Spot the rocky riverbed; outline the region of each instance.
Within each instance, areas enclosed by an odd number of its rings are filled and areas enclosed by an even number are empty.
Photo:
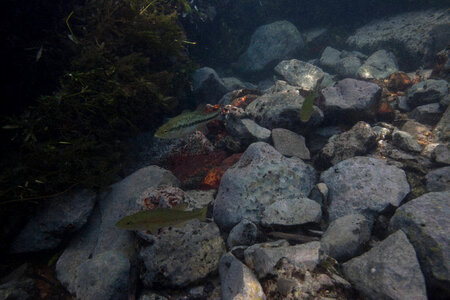
[[[214,69],[205,67],[195,71],[193,88],[199,103],[231,105],[232,110],[221,119],[208,123],[208,132],[197,132],[183,139],[161,140],[143,135],[139,138],[140,151],[129,175],[99,194],[84,190],[74,191],[38,211],[17,236],[10,248],[11,253],[33,253],[65,246],[55,265],[57,279],[77,299],[409,299],[446,299],[450,294],[450,154],[449,61],[448,37],[450,14],[448,10],[416,12],[373,22],[361,28],[347,40],[348,50],[327,47],[315,60],[302,61],[301,49],[314,38],[326,39],[327,29],[317,30],[312,38],[285,20],[262,26],[255,31],[248,48],[236,64],[241,74],[272,71],[268,79],[257,83],[244,82],[236,77],[221,78]],[[209,206],[209,222],[194,220],[179,228],[163,228],[155,235],[143,231],[127,231],[114,226],[121,218],[139,211],[159,207],[171,207],[185,203],[189,209]],[[0,281],[0,299],[33,299],[37,282],[19,269]],[[300,115],[305,97],[316,88],[320,91],[308,122],[301,122]],[[411,65],[408,57],[418,64]]]

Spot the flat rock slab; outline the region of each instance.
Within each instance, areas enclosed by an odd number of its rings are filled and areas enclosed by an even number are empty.
[[[444,97],[448,94],[448,82],[445,80],[441,80],[429,79],[415,84],[408,89],[407,103],[410,108],[415,108],[415,107],[432,103],[437,103]]]
[[[276,128],[272,130],[272,138],[275,149],[284,155],[290,157],[294,156],[303,159],[310,160],[310,152],[306,146],[304,137],[284,128]]]
[[[139,255],[145,267],[141,273],[141,278],[145,286],[151,288],[155,286],[178,287],[182,287],[198,281],[217,271],[220,258],[226,251],[224,242],[220,235],[219,229],[215,223],[207,223],[196,220],[192,220],[182,227],[166,231],[155,239],[154,244],[141,248]]]
[[[382,161],[378,159],[366,157],[355,157],[343,161],[330,168],[322,173],[320,179],[326,184],[329,189],[328,199],[330,203],[328,209],[329,219],[332,221],[348,214],[353,214],[357,213],[362,214],[372,223],[376,216],[390,205],[397,207],[409,192],[410,188],[404,171],[394,166],[387,165]]]
[[[418,262],[415,251],[405,234],[401,231],[397,231],[382,242],[361,256],[355,258],[343,264],[344,273],[353,285],[356,288],[369,299],[402,299],[406,300],[415,299],[427,300],[425,281]]]
[[[397,209],[390,222],[389,229],[393,231],[400,229],[406,233],[410,241],[414,246],[423,271],[428,283],[436,287],[442,287],[448,294],[450,291],[450,238],[449,234],[450,230],[450,190],[443,192],[433,192],[425,194],[403,205]]]
[[[397,61],[393,53],[385,50],[378,50],[370,56],[358,70],[358,76],[365,79],[383,79],[398,71]]]
[[[400,53],[404,53],[403,57],[398,57],[402,64],[407,65],[413,68],[418,67],[424,63],[432,60],[434,53],[445,48],[448,42],[448,37],[443,36],[439,37],[439,31],[445,31],[445,27],[440,29],[440,26],[447,26],[450,22],[450,15],[446,9],[441,10],[433,10],[410,12],[386,18],[373,21],[357,30],[355,34],[351,36],[347,39],[347,43],[352,49],[356,48],[369,53],[383,48],[386,49],[396,50]]]
[[[325,115],[325,119],[329,122],[356,121],[354,120],[372,119],[375,114],[378,103],[381,96],[381,88],[376,84],[364,81],[348,78],[339,81],[335,86],[324,88],[321,92],[324,98],[323,109]]]
[[[269,275],[277,275],[277,270],[276,266],[281,258],[286,258],[297,267],[310,271],[314,270],[319,262],[319,258],[320,242],[311,242],[299,245],[290,246],[288,242],[283,240],[270,243],[255,244],[244,250],[245,262],[250,268],[254,270],[258,278],[263,278]]]
[[[322,216],[321,206],[316,201],[306,198],[292,198],[285,200],[279,200],[270,205],[264,210],[261,222],[262,226],[269,226],[276,225],[289,226],[300,225],[310,223],[319,223]]]
[[[39,210],[37,214],[30,219],[24,228],[13,242],[11,248],[11,253],[19,253],[32,252],[52,249],[58,246],[65,237],[66,239],[69,234],[77,231],[87,222],[88,218],[92,211],[96,202],[97,196],[95,192],[87,190],[79,190],[71,192],[64,196],[51,200]]]
[[[286,158],[268,144],[261,142],[250,145],[235,165],[226,171],[222,178],[214,205],[214,221],[223,229],[228,231],[243,219],[248,219],[256,224],[260,223],[262,214],[267,206],[279,200],[297,199],[301,197],[306,197],[314,186],[316,178],[314,169],[297,158]]]
[[[219,271],[221,282],[221,293],[222,299],[236,299],[263,300],[267,299],[261,286],[256,277],[248,267],[237,259],[230,252],[221,257],[219,265]]]

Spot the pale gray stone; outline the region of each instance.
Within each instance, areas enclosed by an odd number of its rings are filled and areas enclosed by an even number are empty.
[[[390,206],[397,207],[408,193],[411,191],[404,171],[394,166],[389,166],[379,159],[366,157],[355,157],[343,161],[330,168],[321,174],[320,180],[328,186],[329,190],[328,198],[329,202],[328,211],[330,221],[334,221],[340,217],[350,214],[362,214],[372,223],[378,214]]]
[[[439,144],[433,149],[432,156],[435,162],[442,164],[450,165],[450,153],[449,146],[448,146],[444,144]]]
[[[408,133],[407,132],[398,130],[394,130],[393,135],[393,140],[392,138],[393,145],[403,150],[413,152],[421,152],[422,148],[415,138]]]
[[[440,287],[448,293],[450,292],[450,237],[448,233],[450,232],[450,220],[448,216],[450,215],[450,191],[444,191],[442,192],[431,192],[423,195],[399,207],[396,211],[390,222],[389,229],[393,231],[400,229],[405,232],[411,242],[416,250],[421,267],[428,284],[432,287]]]
[[[378,50],[369,57],[359,69],[357,73],[359,77],[366,79],[383,79],[398,71],[397,61],[393,53],[385,50]]]
[[[257,226],[252,222],[244,219],[240,222],[231,230],[227,239],[227,245],[229,249],[230,249],[236,246],[246,245],[250,245],[254,244],[257,240],[259,235],[259,231]]]
[[[369,299],[402,299],[406,300],[415,299],[427,300],[425,281],[416,257],[416,253],[405,234],[399,230],[387,238],[382,242],[361,256],[354,258],[343,264],[344,273],[351,283],[357,289]]]
[[[282,225],[287,226],[296,225],[300,225],[308,223],[319,223],[322,216],[321,206],[316,202],[307,198],[291,198],[289,199],[281,199],[274,202],[265,209],[262,216],[261,223],[264,226]]]
[[[367,219],[362,214],[351,214],[337,219],[331,223],[321,238],[321,249],[328,255],[339,261],[345,261],[358,255],[361,254],[362,246],[369,241],[371,234],[371,228]]]
[[[426,187],[427,191],[432,192],[438,192],[448,190],[450,190],[450,166],[447,166],[430,171],[425,177],[426,181]]]
[[[294,86],[298,86],[300,89],[308,91],[314,90],[318,82],[325,76],[324,72],[320,68],[306,62],[295,59],[290,60],[285,60],[280,62],[275,68],[275,72],[282,76],[288,83]]]
[[[275,149],[284,155],[290,157],[294,156],[306,160],[310,160],[310,152],[306,146],[304,137],[284,128],[276,128],[272,130],[272,138],[274,145]]]
[[[219,271],[221,282],[221,293],[222,299],[238,300],[241,299],[257,300],[258,299],[265,300],[266,297],[260,284],[255,276],[250,269],[237,259],[230,253],[226,253],[221,259],[219,265]]]

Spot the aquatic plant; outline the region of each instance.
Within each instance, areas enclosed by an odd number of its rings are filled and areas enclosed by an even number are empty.
[[[178,102],[177,98],[188,86],[188,80],[192,67],[184,51],[184,32],[177,23],[178,15],[189,5],[183,0],[154,1],[134,0],[118,1],[87,1],[84,6],[76,8],[64,20],[67,30],[77,52],[65,75],[60,80],[61,88],[53,94],[41,97],[36,105],[30,107],[21,115],[3,120],[1,138],[6,149],[0,163],[2,168],[0,176],[0,205],[50,198],[61,194],[76,186],[99,188],[111,183],[119,173],[126,154],[123,141],[142,129],[155,127],[161,120],[163,114],[174,109]]]

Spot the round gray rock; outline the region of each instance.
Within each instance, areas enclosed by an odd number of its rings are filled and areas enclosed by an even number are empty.
[[[250,44],[245,53],[241,55],[238,61],[238,68],[244,72],[251,72],[260,71],[264,69],[270,64],[283,59],[288,59],[293,57],[297,51],[301,49],[304,45],[304,43],[300,33],[293,24],[287,21],[278,21],[273,23],[258,27],[251,37]]]
[[[230,249],[236,246],[247,245],[252,245],[257,241],[259,233],[258,227],[252,222],[244,219],[233,227],[227,239],[227,245],[229,249]]]
[[[323,235],[321,241],[321,249],[328,255],[339,261],[345,261],[358,255],[361,254],[362,246],[369,241],[371,234],[371,228],[367,219],[362,214],[351,214],[337,219],[331,223]]]
[[[139,255],[143,263],[144,267],[141,273],[141,278],[145,286],[150,288],[154,285],[172,287],[182,287],[198,281],[206,277],[217,270],[220,257],[225,253],[225,244],[220,235],[219,229],[215,223],[207,223],[196,220],[192,220],[182,227],[169,230],[155,239],[154,244],[141,248]]]
[[[328,200],[330,203],[328,207],[328,211],[330,222],[349,214],[362,214],[372,223],[376,216],[390,205],[397,207],[409,192],[410,188],[404,171],[394,166],[387,165],[382,161],[378,159],[366,157],[355,157],[340,162],[322,173],[320,178],[329,188]]]
[[[295,59],[290,60],[285,60],[280,62],[275,68],[275,72],[282,76],[288,83],[294,86],[298,86],[299,88],[307,91],[314,90],[317,84],[317,82],[323,78],[325,74],[320,68],[306,62]]]
[[[444,167],[430,171],[425,177],[426,181],[426,187],[427,191],[432,192],[437,192],[441,191],[450,190],[450,166],[446,166],[448,167]]]
[[[412,135],[407,132],[398,130],[394,130],[392,138],[392,141],[393,145],[403,150],[411,152],[421,152],[422,148],[415,138]]]
[[[344,273],[351,283],[357,289],[369,299],[402,299],[406,300],[415,299],[427,300],[425,281],[422,273],[413,247],[406,236],[402,231],[397,231],[382,242],[361,256],[354,258],[343,264],[343,269]]]
[[[390,222],[389,229],[393,231],[400,229],[406,233],[410,241],[414,246],[423,271],[428,283],[434,286],[439,286],[450,293],[450,221],[449,217],[450,213],[450,190],[443,192],[433,192],[425,194],[403,205],[397,209]]]
[[[256,224],[260,222],[262,213],[267,206],[279,200],[297,199],[308,196],[315,183],[316,176],[313,168],[297,158],[286,158],[271,146],[261,141],[250,145],[235,165],[226,171],[222,177],[217,196],[215,200],[213,213],[215,222],[224,230],[229,230],[243,219],[248,219]]]

